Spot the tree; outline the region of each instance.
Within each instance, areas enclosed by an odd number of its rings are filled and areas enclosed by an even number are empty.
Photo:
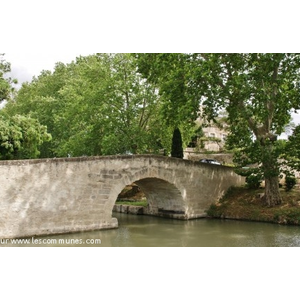
[[[155,54],[143,53],[141,54],[134,54],[137,58],[139,72],[151,82],[157,86],[162,99],[162,112],[166,125],[176,128],[180,125],[189,125],[194,127],[194,122],[198,115],[199,109],[199,102],[198,93],[195,94],[196,89],[191,86],[191,67],[192,67],[190,54],[178,53],[159,53]]]
[[[217,122],[217,118],[221,110],[225,109],[228,115],[229,130],[232,132],[228,138],[228,144],[238,149],[237,161],[241,163],[255,163],[259,165],[258,171],[262,173],[266,184],[265,191],[265,200],[267,205],[271,206],[281,203],[281,198],[279,190],[278,177],[280,170],[278,159],[280,152],[277,146],[277,136],[281,134],[288,123],[292,111],[300,108],[299,93],[299,78],[300,54],[269,53],[265,54],[258,53],[242,54],[195,54],[142,54],[138,55],[140,71],[148,78],[157,84],[163,97],[163,107],[166,118],[175,121],[175,125],[193,122],[198,111],[200,101],[204,106],[204,115],[208,120]]]
[[[159,114],[160,106],[159,97],[154,86],[142,77],[137,71],[136,59],[132,55],[126,54],[96,54],[91,56],[79,57],[72,63],[65,65],[60,63],[56,65],[54,72],[45,71],[31,82],[23,85],[18,94],[15,101],[10,102],[5,109],[9,115],[20,114],[27,114],[39,120],[41,124],[47,125],[48,130],[52,135],[52,141],[46,145],[49,149],[43,149],[42,156],[66,156],[70,154],[74,156],[88,155],[119,154],[129,151],[135,153],[155,152],[165,144],[166,136],[171,136],[171,132],[163,130],[162,122]]]
[[[176,128],[173,133],[172,144],[171,156],[174,157],[179,158],[183,158],[183,152],[182,141],[180,129]]]
[[[55,152],[58,142],[56,127],[54,126],[56,117],[62,110],[65,104],[60,94],[60,89],[62,88],[72,72],[72,67],[67,68],[63,63],[57,63],[54,72],[43,70],[39,76],[33,78],[32,82],[23,83],[21,88],[18,91],[15,97],[8,102],[3,110],[7,115],[11,117],[15,115],[26,115],[38,120],[40,124],[47,126],[47,131],[51,133],[52,137],[52,140],[44,142],[40,147],[40,157],[49,157],[58,156]]]
[[[208,119],[214,120],[221,108],[225,108],[228,114],[228,118],[231,133],[229,137],[229,142],[239,149],[239,157],[245,163],[257,163],[265,181],[265,201],[268,206],[273,206],[282,202],[279,190],[278,177],[280,171],[278,161],[279,151],[276,145],[278,136],[284,131],[285,125],[289,122],[292,111],[300,108],[299,93],[299,82],[300,54],[263,54],[257,53],[255,54],[209,54],[195,55],[193,60],[194,66],[194,83],[202,90],[204,110]]]
[[[6,61],[4,58],[4,54],[1,54],[0,52],[0,103],[5,100],[9,100],[10,97],[12,92],[14,91],[14,88],[12,86],[13,83],[17,83],[17,81],[5,75],[11,71],[10,64],[11,63],[7,62]]]
[[[51,135],[47,133],[46,127],[39,124],[37,120],[32,118],[19,115],[15,115],[15,116],[11,118],[7,118],[1,114],[0,119],[0,159],[20,159],[35,158],[39,156],[39,148],[42,143],[51,139]]]
[[[83,149],[87,155],[100,155],[119,154],[128,152],[137,153],[143,153],[157,150],[157,144],[161,131],[160,120],[156,118],[159,104],[158,97],[154,87],[141,77],[137,70],[135,59],[130,54],[96,54],[78,59],[74,70],[74,74],[67,82],[65,86],[61,89],[60,93],[66,103],[70,103],[61,111],[57,126],[61,123],[70,123],[70,132],[59,152],[60,156],[69,151],[78,156]]]
[[[8,114],[5,109],[0,109],[0,159],[13,159],[34,158],[38,157],[40,153],[39,150],[40,146],[45,142],[51,140],[51,135],[47,133],[47,128],[39,123],[37,120],[27,116],[18,115],[16,114],[12,116]],[[7,76],[10,71],[10,64],[4,60],[4,54],[0,54],[0,102],[5,100],[10,102],[14,101],[12,96],[14,92],[13,84],[17,84],[17,81]]]
[[[191,58],[190,54],[180,53],[142,53],[133,55],[137,58],[138,67],[138,71],[150,82],[155,85],[159,93],[161,105],[159,110],[165,130],[173,133],[176,128],[181,128],[181,134],[184,145],[188,145],[195,134],[195,121],[198,116],[200,100],[198,90],[193,88],[191,78]]]

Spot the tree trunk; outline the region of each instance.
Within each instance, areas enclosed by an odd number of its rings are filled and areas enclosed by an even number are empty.
[[[278,176],[273,176],[275,177],[265,178],[265,196],[264,198],[266,205],[270,207],[281,204],[282,200],[279,189],[279,185]]]
[[[274,142],[276,141],[277,137],[269,133],[260,138],[262,166],[265,182],[265,195],[264,200],[266,205],[270,207],[281,204],[282,200],[279,189],[279,179],[278,177],[280,173],[278,162],[278,154],[276,154]]]

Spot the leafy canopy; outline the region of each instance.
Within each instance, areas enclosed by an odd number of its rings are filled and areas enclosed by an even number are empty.
[[[39,147],[42,143],[51,139],[51,135],[47,133],[47,129],[46,126],[41,125],[37,120],[26,116],[16,115],[10,118],[0,115],[0,159],[14,159],[35,158],[39,156]]]
[[[53,73],[45,71],[31,82],[22,86],[15,101],[8,104],[6,110],[10,115],[19,114],[29,114],[47,127],[53,138],[49,144],[44,144],[42,151],[42,156],[93,155],[118,154],[127,152],[140,153],[155,152],[164,147],[170,150],[172,131],[163,128],[163,120],[160,113],[161,109],[161,103],[156,87],[141,76],[137,70],[136,58],[129,54],[97,54],[85,57],[78,57],[75,62],[66,65],[58,63]]]

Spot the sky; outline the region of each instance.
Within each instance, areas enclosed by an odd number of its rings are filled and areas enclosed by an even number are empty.
[[[56,63],[58,62],[69,63],[76,59],[76,57],[81,55],[85,56],[94,53],[91,51],[85,51],[81,52],[73,50],[66,52],[63,51],[59,53],[51,52],[53,53],[37,52],[31,52],[25,53],[21,51],[19,52],[9,52],[5,53],[5,60],[11,63],[11,70],[10,77],[18,79],[18,86],[21,86],[22,83],[28,81],[30,82],[32,80],[33,76],[37,77],[43,70],[49,70],[53,71]]]

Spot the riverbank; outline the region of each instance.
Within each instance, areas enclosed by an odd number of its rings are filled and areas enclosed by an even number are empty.
[[[207,212],[208,216],[212,218],[227,219],[241,220],[265,222],[275,223],[279,224],[300,225],[300,192],[299,188],[287,192],[283,189],[281,189],[282,200],[283,198],[282,204],[274,207],[268,207],[263,204],[262,197],[265,189],[261,189],[251,190],[245,187],[236,187],[230,189],[222,199],[216,204],[212,205]]]
[[[245,187],[235,187],[230,189],[222,199],[216,204],[211,205],[207,212],[207,217],[210,218],[242,220],[261,222],[266,222],[279,224],[300,225],[300,189],[297,188],[287,192],[283,189],[281,189],[281,193],[283,201],[282,204],[274,207],[268,207],[263,204],[262,197],[264,192],[263,188],[252,190]],[[149,214],[146,200],[138,202],[136,201],[128,202],[117,202],[113,210],[115,212],[139,215],[147,215]]]
[[[207,217],[221,219],[243,220],[261,222],[266,222],[279,224],[300,225],[300,189],[298,185],[295,188],[287,192],[283,187],[280,191],[283,199],[282,204],[274,207],[268,207],[263,204],[262,197],[264,194],[264,188],[252,189],[245,187],[237,187],[231,188],[217,204],[213,204],[207,211]],[[149,215],[149,210],[145,196],[138,187],[128,186],[120,196],[114,207],[113,211],[121,213],[137,215]]]

